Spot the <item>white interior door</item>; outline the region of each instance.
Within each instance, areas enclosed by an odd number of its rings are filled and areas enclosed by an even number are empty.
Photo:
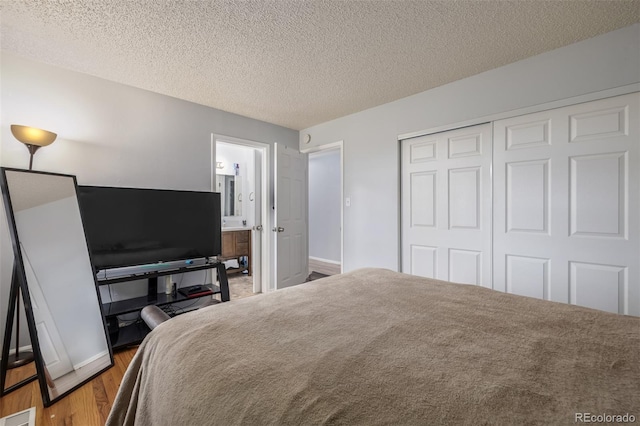
[[[639,94],[637,93],[496,121],[494,129],[494,287],[502,291],[625,314],[640,315],[640,210],[639,206],[640,172]]]
[[[262,235],[264,227],[263,223],[262,200],[262,152],[258,149],[253,149],[254,161],[254,184],[252,190],[249,194],[249,202],[254,212],[254,222],[252,234],[252,258],[253,290],[255,293],[263,291],[262,286]]]
[[[308,164],[307,155],[282,145],[275,143],[275,222],[273,230],[275,234],[275,266],[276,288],[283,288],[303,283],[308,275],[308,245],[307,238],[308,232],[307,213]]]
[[[491,156],[492,136],[490,123],[474,126],[401,141],[402,143],[402,271],[410,274],[462,283],[491,287]]]
[[[34,272],[25,249],[21,246],[22,255],[26,278],[28,283],[29,293],[40,349],[44,363],[52,380],[54,380],[74,370],[66,349],[58,331],[57,326],[51,314],[39,282]]]

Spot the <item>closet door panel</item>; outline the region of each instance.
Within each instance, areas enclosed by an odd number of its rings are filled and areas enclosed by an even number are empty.
[[[493,168],[494,172],[493,281],[494,289],[619,313],[640,315],[640,210],[638,202],[640,195],[640,169],[639,95],[635,93],[494,122]]]
[[[491,286],[491,178],[490,174],[491,158],[491,124],[485,124],[402,141],[402,271],[412,274],[463,283]]]
[[[505,278],[506,291],[515,294],[543,299],[548,299],[549,287],[549,271],[550,259],[525,256],[506,255],[505,260],[505,269],[506,273]]]
[[[549,158],[540,160],[511,162],[506,164],[505,177],[505,232],[525,232],[549,234],[549,217],[550,195],[549,184],[550,162]]]
[[[626,230],[628,195],[626,189],[628,152],[616,152],[593,155],[570,157],[570,235],[575,236],[596,236],[612,238],[625,238]]]

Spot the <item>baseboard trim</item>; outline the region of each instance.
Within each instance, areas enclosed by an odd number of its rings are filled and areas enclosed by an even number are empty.
[[[333,264],[338,265],[342,264],[341,263],[340,261],[337,261],[326,259],[310,256],[309,255],[309,260],[319,261],[320,262]]]
[[[100,358],[105,356],[108,355],[108,351],[104,351],[102,352],[97,354],[89,358],[74,365],[73,366],[74,370],[77,370],[95,361]]]

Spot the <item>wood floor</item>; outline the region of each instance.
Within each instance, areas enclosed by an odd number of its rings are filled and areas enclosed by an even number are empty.
[[[125,371],[136,352],[137,348],[135,347],[114,353],[115,365],[104,373],[49,407],[45,409],[42,402],[38,381],[34,381],[0,399],[0,418],[35,406],[36,410],[36,426],[101,426],[105,423]],[[35,373],[35,365],[32,363],[26,366],[8,371],[7,380],[9,384],[17,382]]]

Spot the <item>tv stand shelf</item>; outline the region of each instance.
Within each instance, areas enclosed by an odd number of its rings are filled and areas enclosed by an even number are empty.
[[[158,293],[157,277],[208,269],[217,269],[219,285],[209,284],[205,286],[213,291],[213,295],[220,294],[220,301],[225,302],[230,300],[228,283],[225,266],[222,262],[213,262],[204,265],[176,268],[169,270],[136,274],[114,278],[97,280],[98,285],[107,285],[137,280],[148,279],[148,288],[146,296],[134,298],[102,304],[102,310],[108,324],[112,348],[117,349],[141,342],[150,331],[144,323],[139,321],[119,329],[117,315],[137,312],[149,305],[156,305],[160,306],[197,299],[211,295],[187,297],[178,292],[172,294]]]
[[[118,335],[116,340],[111,342],[113,350],[121,349],[141,342],[151,330],[149,328],[143,321],[139,321],[119,329]]]
[[[218,268],[220,264],[219,262],[214,262],[203,265],[193,266],[188,266],[158,271],[141,273],[112,278],[107,278],[103,279],[98,277],[97,280],[98,285],[106,285],[119,283],[152,278],[156,278],[160,276],[165,276],[175,274],[190,272],[201,270]]]
[[[168,304],[197,299],[199,297],[187,297],[176,291],[176,295],[161,293],[157,293],[156,297],[150,296],[151,295],[102,304],[105,317],[124,314],[138,311],[143,307],[150,305],[155,305],[160,306]],[[204,285],[212,290],[214,295],[222,293],[218,285]]]

